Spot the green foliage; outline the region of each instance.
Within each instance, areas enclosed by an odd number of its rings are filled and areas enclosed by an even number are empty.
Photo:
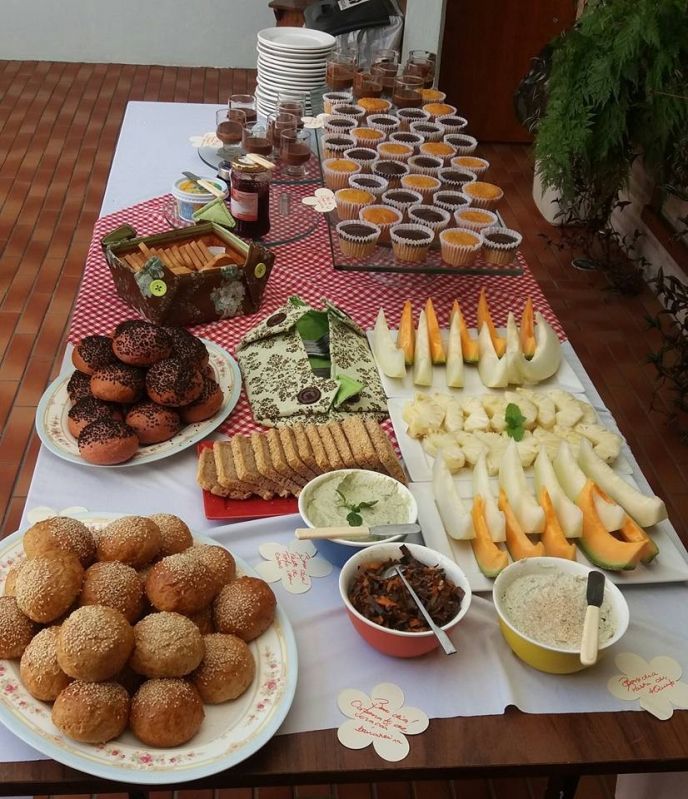
[[[685,160],[676,153],[686,153],[688,143],[688,0],[590,0],[577,25],[555,42],[551,71],[548,84],[548,104],[537,128],[536,155],[543,184],[558,191],[565,206],[577,203],[593,226],[601,227],[607,222],[619,192],[626,183],[633,160],[642,152],[646,166],[662,181],[682,182],[675,170],[686,172]]]

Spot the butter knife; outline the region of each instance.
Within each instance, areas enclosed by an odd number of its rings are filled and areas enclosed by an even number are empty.
[[[409,535],[421,532],[420,524],[413,524],[394,524],[370,526],[340,526],[305,528],[299,528],[295,530],[295,537],[300,540],[345,538],[350,539],[359,539],[372,538],[381,539],[397,535]]]
[[[194,183],[207,191],[217,197],[223,197],[223,192],[209,180],[200,177],[189,171],[183,171],[182,174]]]
[[[588,574],[586,594],[587,605],[581,641],[580,661],[582,665],[589,666],[595,664],[598,656],[599,622],[600,607],[604,598],[605,577],[601,572],[594,570]]]

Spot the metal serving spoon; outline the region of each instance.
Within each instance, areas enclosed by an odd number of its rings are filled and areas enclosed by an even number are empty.
[[[387,568],[383,574],[384,579],[395,575],[399,576],[411,596],[426,622],[442,647],[443,651],[448,655],[455,654],[457,651],[446,632],[436,625],[419,597],[411,586],[398,565]]]

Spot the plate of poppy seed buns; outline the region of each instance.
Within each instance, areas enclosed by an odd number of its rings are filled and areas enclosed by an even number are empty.
[[[297,652],[293,632],[270,587],[246,564],[211,539],[193,535],[181,518],[163,512],[147,516],[125,516],[109,513],[81,513],[71,517],[50,517],[6,538],[0,547],[0,722],[28,744],[61,763],[99,777],[139,784],[175,783],[199,778],[233,767],[267,743],[282,723],[294,697],[297,675]]]
[[[36,428],[43,444],[54,454],[71,462],[96,466],[133,466],[160,460],[193,445],[213,431],[232,411],[240,396],[241,376],[235,360],[222,348],[210,341],[196,337],[183,328],[162,326],[136,319],[120,323],[109,335],[89,335],[80,340],[71,351],[72,370],[64,371],[45,391],[37,409]]]

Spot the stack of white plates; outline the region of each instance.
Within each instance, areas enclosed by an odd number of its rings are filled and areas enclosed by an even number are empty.
[[[326,33],[305,28],[289,27],[275,27],[262,30],[258,33],[257,88],[255,92],[258,112],[265,115],[273,112],[277,106],[278,94],[297,96],[305,92],[309,94],[313,90],[323,86],[325,82],[327,60],[335,45],[335,38]]]

